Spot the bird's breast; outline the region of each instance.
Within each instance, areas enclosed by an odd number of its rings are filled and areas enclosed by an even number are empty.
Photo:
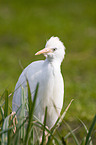
[[[60,72],[54,71],[54,69],[51,65],[47,65],[49,66],[44,67],[39,75],[40,80],[39,78],[38,81],[39,79],[39,87],[37,99],[35,110],[36,116],[38,116],[39,119],[43,121],[44,117],[45,108],[47,105],[48,109],[48,120],[46,121],[51,122],[47,125],[50,127],[51,127],[58,117],[58,113],[59,115],[63,104],[63,82],[62,77]]]

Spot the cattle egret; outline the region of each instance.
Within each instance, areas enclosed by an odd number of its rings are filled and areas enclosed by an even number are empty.
[[[26,83],[27,85],[26,77],[27,77],[29,84],[32,96],[34,96],[34,92],[36,88],[37,83],[39,83],[39,87],[37,95],[37,98],[34,111],[34,115],[43,123],[44,119],[45,109],[47,105],[47,116],[46,127],[47,125],[49,129],[54,125],[61,111],[63,103],[64,90],[64,86],[63,79],[60,68],[61,63],[63,60],[65,53],[65,48],[63,44],[59,39],[58,37],[54,37],[52,36],[47,42],[44,49],[41,50],[34,55],[36,55],[43,54],[46,58],[45,60],[37,61],[33,62],[25,68],[23,72],[21,74],[16,85],[14,95],[13,94],[12,110],[16,112],[18,108],[21,104],[22,90],[22,86],[25,90],[25,96],[28,96],[26,89],[27,91]],[[55,108],[54,106],[55,104]]]

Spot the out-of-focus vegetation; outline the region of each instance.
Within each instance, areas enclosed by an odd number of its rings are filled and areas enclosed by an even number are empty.
[[[68,126],[68,123],[64,121],[66,113],[70,107],[70,106],[73,101],[73,98],[70,102],[66,108],[61,114],[58,118],[54,125],[53,125],[51,129],[50,130],[47,126],[46,128],[47,112],[47,107],[46,105],[44,119],[44,124],[35,116],[34,115],[35,104],[36,102],[39,84],[38,83],[35,92],[33,101],[31,101],[31,94],[29,84],[27,80],[28,94],[28,99],[24,94],[24,89],[22,86],[21,106],[19,107],[18,108],[16,112],[12,112],[11,114],[8,113],[9,107],[9,97],[13,96],[12,95],[8,95],[8,91],[6,89],[5,91],[3,95],[3,96],[0,97],[0,102],[2,99],[2,97],[5,97],[4,103],[0,104],[1,119],[0,122],[0,144],[3,145],[7,144],[10,145],[34,145],[55,145],[53,144],[60,145],[67,145],[65,144],[72,145],[93,145],[94,125],[95,127],[96,121],[96,114],[93,119],[90,127],[89,130],[87,128],[83,121],[79,120],[84,128],[86,133],[84,135],[82,131],[81,132],[83,136],[80,140],[78,136],[77,138],[74,132],[78,131],[77,130],[80,132],[80,126],[79,126],[73,130],[71,128],[69,124]],[[62,123],[62,128],[64,129],[63,127],[65,124],[68,129],[68,132],[67,130],[63,133],[64,132],[60,132],[59,128]],[[69,135],[70,136],[71,134],[73,141],[70,141]],[[27,115],[26,113],[27,110]],[[18,115],[16,114],[19,113]],[[35,135],[34,133],[35,131]]]
[[[24,0],[18,1],[20,0],[13,1],[1,0],[0,5],[0,96],[4,92],[5,88],[8,88],[9,92],[13,92],[17,80],[21,72],[22,72],[21,65],[25,68],[28,64],[35,60],[44,59],[44,56],[35,56],[34,54],[39,50],[44,47],[47,39],[54,35],[59,37],[64,43],[66,47],[66,54],[65,59],[62,64],[62,73],[64,77],[65,83],[65,107],[71,99],[74,98],[74,101],[71,108],[67,114],[66,119],[70,121],[74,121],[74,119],[78,118],[85,120],[86,118],[86,122],[91,121],[94,116],[96,112],[96,0],[47,0],[49,1],[41,0],[43,1],[35,0],[34,1],[28,0]]]

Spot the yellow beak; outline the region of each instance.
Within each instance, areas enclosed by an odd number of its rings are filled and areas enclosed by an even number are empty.
[[[45,48],[41,50],[36,53],[35,55],[46,54],[52,52],[51,48]]]

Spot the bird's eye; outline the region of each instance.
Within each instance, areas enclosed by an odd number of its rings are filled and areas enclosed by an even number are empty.
[[[57,49],[58,48],[53,48],[53,51],[56,51]]]

